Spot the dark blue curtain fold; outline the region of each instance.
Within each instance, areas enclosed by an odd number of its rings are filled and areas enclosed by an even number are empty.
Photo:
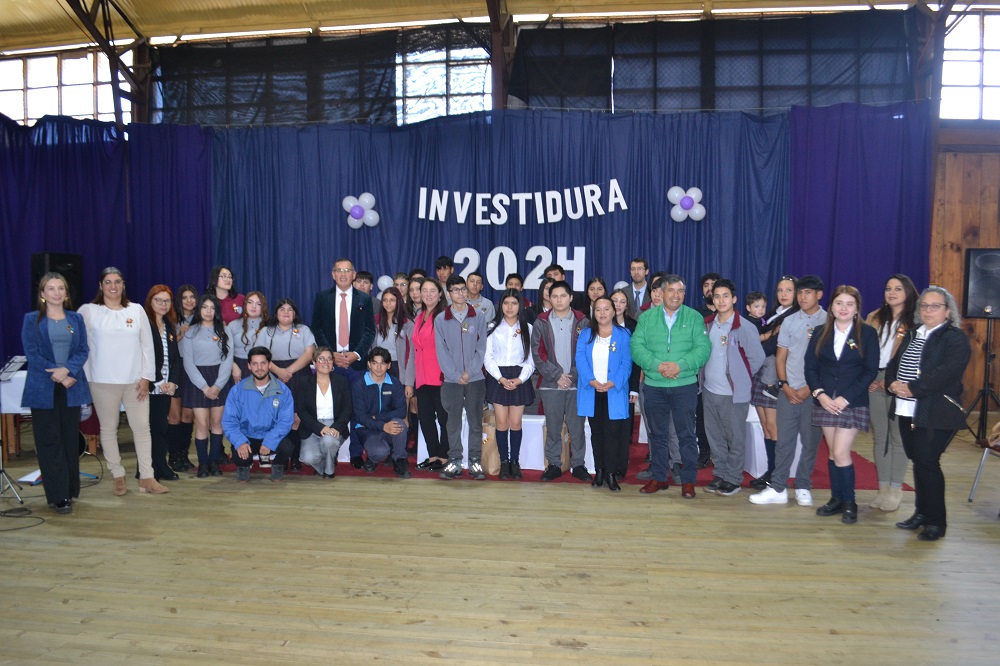
[[[129,204],[130,216],[127,232],[132,262],[128,283],[138,289],[130,292],[133,299],[143,298],[151,285],[163,283],[174,289],[184,283],[193,283],[200,289],[205,287],[211,266],[211,187],[212,133],[209,129],[193,126],[163,125],[130,125],[128,133],[129,180]]]
[[[42,252],[77,253],[83,256],[83,298],[88,301],[96,291],[98,271],[108,264],[117,265],[128,275],[131,268],[125,231],[126,209],[126,146],[124,138],[112,124],[57,117],[44,117],[28,129],[0,115],[0,247],[4,247],[4,259],[0,266],[0,345],[4,357],[21,353],[20,326],[22,313],[35,307],[33,296],[37,285],[32,285],[31,255]]]
[[[932,157],[930,147],[931,114],[928,103],[903,103],[884,107],[845,104],[822,108],[795,107],[791,113],[791,221],[788,245],[788,270],[797,275],[811,273],[820,275],[828,286],[828,296],[836,285],[845,283],[855,285],[861,292],[866,313],[882,304],[884,282],[892,273],[906,273],[921,290],[928,283],[931,218]]]
[[[478,252],[478,267],[493,287],[514,269],[527,275],[553,261],[565,264],[580,288],[590,276],[602,275],[610,285],[628,278],[628,263],[634,256],[647,256],[653,269],[677,272],[692,281],[712,269],[734,278],[741,292],[772,285],[785,255],[788,213],[788,115],[763,119],[739,113],[656,115],[506,111],[449,117],[407,127],[335,126],[225,130],[216,132],[213,178],[214,258],[235,268],[241,289],[260,288],[272,299],[292,296],[309,318],[314,292],[331,285],[330,268],[335,258],[345,255],[377,276],[419,266],[430,269],[437,255],[457,256],[458,270],[471,270],[468,250]],[[506,206],[508,220],[502,225],[475,225],[476,193],[511,195],[549,191],[563,194],[563,219],[538,223],[534,201],[527,202],[524,224],[515,201]],[[708,215],[702,222],[672,222],[666,192],[673,185],[702,188]],[[373,193],[382,221],[375,228],[350,229],[340,200],[367,191]],[[568,220],[564,191],[588,185],[600,187],[601,214]],[[420,215],[420,188],[449,193],[444,221]],[[472,197],[464,224],[454,203],[455,193]],[[612,181],[617,183],[627,207],[610,208]],[[511,250],[503,255],[493,251],[501,246]]]

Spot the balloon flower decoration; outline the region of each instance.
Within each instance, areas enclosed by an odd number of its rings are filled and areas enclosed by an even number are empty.
[[[378,278],[376,285],[378,290],[378,295],[381,299],[381,294],[386,290],[394,285],[393,278],[387,275],[383,275]]]
[[[677,185],[668,189],[667,198],[673,205],[670,212],[671,218],[676,222],[682,222],[689,217],[695,221],[700,221],[706,216],[706,208],[700,204],[702,197],[702,191],[696,187],[685,190]]]
[[[342,204],[345,211],[349,213],[347,220],[349,226],[353,229],[359,229],[363,226],[374,227],[379,223],[380,217],[377,211],[373,210],[376,201],[374,196],[371,193],[365,192],[358,197],[348,196],[343,199]]]

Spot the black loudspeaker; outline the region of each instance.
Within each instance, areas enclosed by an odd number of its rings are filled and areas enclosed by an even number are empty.
[[[1000,319],[1000,248],[985,248],[966,250],[964,317],[983,319]]]
[[[83,260],[82,255],[74,254],[45,252],[33,254],[31,264],[32,279],[31,290],[31,307],[37,307],[36,299],[39,281],[47,272],[55,272],[60,274],[67,280],[72,307],[75,311],[82,303],[83,275],[82,264]]]

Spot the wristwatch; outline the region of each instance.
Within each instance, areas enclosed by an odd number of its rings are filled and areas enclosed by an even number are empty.
[[[825,389],[821,388],[818,388],[812,392],[812,397],[814,398],[818,398],[820,394],[821,394],[825,393]]]

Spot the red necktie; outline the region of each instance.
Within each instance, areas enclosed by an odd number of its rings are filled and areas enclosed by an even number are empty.
[[[341,350],[347,349],[349,345],[349,333],[348,310],[346,301],[347,293],[341,293],[341,299],[338,318],[338,345]]]

